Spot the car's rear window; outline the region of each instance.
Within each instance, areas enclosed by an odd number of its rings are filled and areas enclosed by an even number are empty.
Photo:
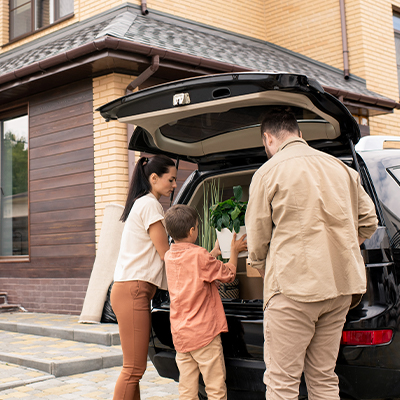
[[[187,118],[182,119],[165,125],[160,128],[161,133],[168,138],[188,143],[192,143],[203,140],[226,133],[244,129],[260,125],[264,115],[272,106],[253,106],[251,107],[244,107],[232,109],[223,113],[208,113]],[[296,117],[298,121],[305,120],[315,120],[322,121],[321,117],[311,111],[297,107],[291,107],[290,109]]]

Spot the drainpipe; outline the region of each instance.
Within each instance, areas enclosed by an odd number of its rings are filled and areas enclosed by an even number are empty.
[[[141,0],[141,11],[142,15],[147,15],[149,12],[147,8],[147,4],[146,0]]]
[[[345,13],[345,5],[344,0],[339,0],[340,6],[341,29],[342,38],[343,56],[344,78],[346,80],[348,80],[350,75],[349,68],[349,54],[347,40],[346,18]]]
[[[153,55],[151,65],[130,83],[127,87],[125,91],[125,95],[132,93],[134,89],[142,84],[159,69],[159,55]],[[129,180],[131,179],[136,160],[135,159],[135,153],[128,150],[128,168]],[[133,125],[129,124],[127,126],[127,141],[128,147],[132,135],[134,130]],[[173,193],[171,195],[171,204],[172,200]]]
[[[129,94],[133,92],[133,90],[142,84],[158,70],[159,66],[159,55],[153,55],[151,65],[137,77],[128,85],[126,89],[125,94]]]

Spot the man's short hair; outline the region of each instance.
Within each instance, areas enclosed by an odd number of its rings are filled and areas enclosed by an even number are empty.
[[[263,117],[261,125],[261,135],[262,137],[265,131],[279,139],[282,139],[291,134],[300,136],[300,131],[298,123],[296,118],[292,112],[287,109],[281,108],[273,108],[266,113]]]
[[[191,228],[196,226],[198,219],[198,214],[196,210],[188,205],[179,204],[173,206],[166,212],[165,216],[166,228],[170,236],[175,240],[180,240],[188,237]]]

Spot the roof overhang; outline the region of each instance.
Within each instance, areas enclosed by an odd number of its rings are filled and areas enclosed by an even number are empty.
[[[138,75],[149,66],[154,55],[158,55],[160,59],[160,67],[153,77],[165,80],[174,80],[188,77],[226,72],[255,71],[253,69],[177,52],[135,42],[111,36],[104,36],[83,45],[13,71],[0,76],[0,102],[8,102],[52,88],[87,78],[114,72]],[[373,115],[393,112],[393,108],[400,109],[400,103],[389,99],[361,94],[322,85],[325,91],[340,99],[344,104],[361,109],[365,115]]]

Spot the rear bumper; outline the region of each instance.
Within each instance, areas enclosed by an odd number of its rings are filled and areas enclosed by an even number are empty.
[[[371,367],[367,367],[344,365],[337,365],[336,372],[339,377],[339,384],[341,393],[345,396],[348,395],[356,399],[370,400],[374,399],[391,398],[400,398],[400,370]],[[248,399],[257,400],[265,400],[265,386],[263,382],[263,375],[265,370],[265,366],[264,362],[258,360],[240,359],[226,359],[227,381],[227,387],[230,394],[229,398],[233,400],[238,399],[244,400]],[[178,381],[179,377],[179,372],[175,360],[175,351],[161,351],[157,353],[150,346],[149,354],[152,361],[159,374],[164,377]],[[300,394],[305,395],[306,393],[303,381],[300,387]]]
[[[337,365],[336,372],[339,378],[339,384],[341,392],[357,399],[367,400],[389,398],[400,398],[400,370],[374,367],[370,367],[343,365]]]

